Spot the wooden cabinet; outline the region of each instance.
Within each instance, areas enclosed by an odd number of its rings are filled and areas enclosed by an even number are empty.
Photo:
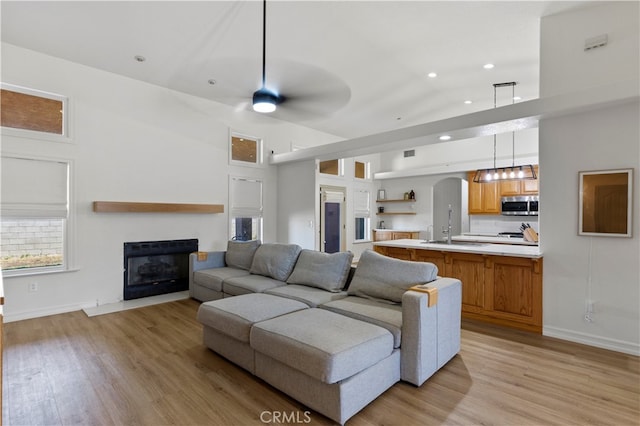
[[[389,230],[373,229],[373,241],[384,241],[402,239],[419,239],[419,232],[415,231],[405,231]]]
[[[460,279],[462,283],[462,316],[482,321],[538,333],[542,333],[542,258],[535,259],[505,256],[451,252],[437,250],[374,246],[375,251],[387,256],[399,259],[434,263],[438,268],[438,275]]]
[[[533,180],[526,180],[500,181],[500,192],[501,196],[535,195],[539,193],[538,179]],[[538,166],[535,164],[534,169],[536,176],[539,176],[538,171]]]
[[[498,182],[482,183],[472,182],[476,172],[468,172],[468,191],[469,195],[468,200],[468,204],[469,214],[500,214],[501,209],[500,204],[500,189]]]

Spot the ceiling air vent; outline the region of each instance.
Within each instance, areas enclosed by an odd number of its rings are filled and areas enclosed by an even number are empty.
[[[415,156],[415,150],[405,150],[404,153],[404,158],[413,157]]]

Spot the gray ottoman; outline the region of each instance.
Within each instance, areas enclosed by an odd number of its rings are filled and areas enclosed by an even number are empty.
[[[254,374],[254,351],[249,344],[250,330],[255,323],[304,309],[308,309],[308,305],[301,302],[267,294],[256,293],[215,300],[201,304],[197,314],[197,320],[203,324],[203,342],[209,348],[245,369]]]
[[[255,374],[277,388],[313,409],[342,424],[400,379],[400,362],[399,351],[394,348],[393,337],[389,331],[381,327],[321,309],[310,308],[254,324],[250,332],[250,345],[255,351]]]

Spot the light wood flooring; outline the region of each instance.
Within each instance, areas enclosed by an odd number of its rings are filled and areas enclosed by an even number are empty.
[[[305,407],[207,349],[201,344],[201,328],[194,318],[199,303],[192,299],[174,302],[89,318],[82,311],[5,324],[3,425],[262,425],[264,420],[273,424],[297,424],[330,425],[331,421],[313,411],[305,416]],[[636,425],[640,424],[640,358],[526,333],[466,321],[463,325],[461,352],[420,388],[400,381],[350,420],[347,425]]]

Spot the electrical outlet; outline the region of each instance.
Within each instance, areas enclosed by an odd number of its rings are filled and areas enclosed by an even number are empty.
[[[38,290],[38,283],[36,282],[31,282],[30,284],[29,282],[28,291],[31,292],[37,292]]]

